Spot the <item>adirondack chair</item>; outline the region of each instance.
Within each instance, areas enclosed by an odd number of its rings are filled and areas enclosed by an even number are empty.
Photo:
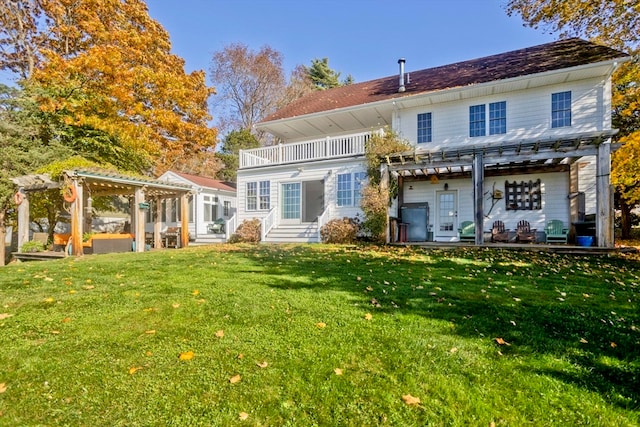
[[[509,242],[509,230],[505,228],[504,222],[498,220],[493,223],[493,226],[491,232],[491,242]]]
[[[459,241],[475,241],[475,226],[474,222],[470,221],[462,221],[458,229],[459,235]]]
[[[208,231],[209,233],[218,234],[225,232],[224,231],[225,220],[222,218],[217,218],[213,223],[208,225]]]
[[[546,243],[552,243],[556,242],[563,243],[568,243],[568,235],[569,229],[564,227],[563,221],[559,220],[550,220],[545,228],[545,239]]]
[[[531,229],[529,222],[525,220],[518,221],[517,230],[517,242],[535,242],[536,238],[536,229]]]

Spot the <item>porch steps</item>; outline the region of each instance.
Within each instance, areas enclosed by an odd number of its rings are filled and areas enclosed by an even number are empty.
[[[190,242],[191,245],[204,245],[220,243],[226,243],[226,238],[224,234],[204,234],[202,235],[198,235],[194,242]]]
[[[265,238],[264,242],[271,243],[297,243],[318,242],[317,231],[317,223],[302,223],[304,224],[290,225],[279,225],[271,230]]]

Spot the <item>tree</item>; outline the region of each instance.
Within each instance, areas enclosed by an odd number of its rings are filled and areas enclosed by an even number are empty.
[[[314,86],[318,90],[324,90],[349,84],[352,84],[354,80],[352,76],[348,75],[346,79],[341,83],[339,79],[341,73],[334,70],[329,67],[328,58],[321,59],[313,59],[310,67],[306,68],[307,73]]]
[[[276,110],[279,101],[285,91],[285,80],[282,65],[283,58],[281,54],[268,46],[264,46],[257,52],[252,51],[245,44],[235,43],[225,46],[221,51],[214,53],[210,70],[211,80],[217,88],[217,93],[220,98],[216,103],[220,110],[227,112],[219,116],[218,127],[223,130],[232,129],[253,129],[253,125]]]
[[[184,61],[170,52],[171,46],[168,34],[158,23],[149,17],[146,4],[140,0],[10,0],[5,9],[11,15],[1,22],[0,37],[14,44],[2,52],[0,68],[18,70],[31,86],[40,88],[40,106],[43,111],[58,116],[61,122],[80,131],[98,131],[127,150],[147,157],[146,165],[153,164],[156,174],[188,162],[190,157],[215,147],[216,131],[208,126],[207,100],[213,89],[206,87],[204,72],[197,71],[187,75],[184,71]],[[30,25],[15,25],[16,17]],[[143,165],[130,165],[129,169],[137,169]]]
[[[308,74],[306,67],[298,64],[290,74],[289,82],[282,97],[278,100],[278,108],[281,108],[298,99],[310,93],[315,91],[315,87]]]
[[[0,265],[4,265],[5,259],[5,239],[6,225],[15,219],[16,207],[13,198],[17,189],[10,178],[30,173],[54,159],[64,158],[70,156],[70,150],[54,140],[43,138],[47,133],[39,119],[37,106],[19,90],[0,84],[0,151],[2,155],[0,159],[0,243]]]
[[[621,131],[614,139],[624,145],[613,155],[611,180],[616,190],[616,194],[622,214],[622,238],[629,238],[631,225],[630,216],[631,208],[640,202],[640,88],[638,84],[640,78],[640,2],[624,0],[511,0],[507,3],[506,11],[509,16],[516,14],[520,15],[526,25],[555,33],[559,33],[561,37],[576,36],[587,38],[595,42],[626,51],[633,55],[633,61],[624,64],[613,74],[613,125]]]
[[[235,182],[236,180],[237,170],[239,166],[239,151],[242,149],[259,148],[260,144],[256,137],[247,129],[233,131],[226,135],[222,145],[220,153],[218,155],[224,165],[220,170],[217,177],[222,180]]]

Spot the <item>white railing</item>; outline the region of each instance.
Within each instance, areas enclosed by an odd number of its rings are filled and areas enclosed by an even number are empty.
[[[276,224],[277,214],[277,210],[274,206],[269,212],[262,220],[261,225],[261,241],[265,241],[268,234],[271,230]]]
[[[327,207],[319,217],[318,215],[317,224],[317,236],[318,242],[322,243],[321,229],[328,221],[330,217],[330,207]]]
[[[225,226],[225,236],[227,241],[229,240],[232,234],[234,234],[237,228],[237,217],[235,213],[231,218],[226,221]]]
[[[285,144],[246,150],[240,150],[240,168],[248,168],[266,165],[303,162],[364,154],[365,150],[365,145],[371,135],[370,131],[361,133],[338,137],[328,137],[324,139]]]

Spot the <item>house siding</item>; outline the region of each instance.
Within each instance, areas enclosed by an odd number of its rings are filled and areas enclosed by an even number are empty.
[[[432,104],[400,111],[393,125],[401,136],[415,144],[417,136],[417,114],[427,112],[432,112],[432,143],[418,144],[420,148],[430,149],[451,148],[457,146],[468,146],[473,144],[564,136],[579,132],[592,132],[610,128],[610,121],[603,112],[603,98],[610,90],[609,80],[595,79],[587,79],[560,85],[553,85],[524,90],[437,104]],[[469,106],[492,103],[506,100],[507,114],[507,133],[497,135],[489,135],[482,137],[469,137]],[[551,128],[551,93],[572,91],[572,123],[571,127]]]

